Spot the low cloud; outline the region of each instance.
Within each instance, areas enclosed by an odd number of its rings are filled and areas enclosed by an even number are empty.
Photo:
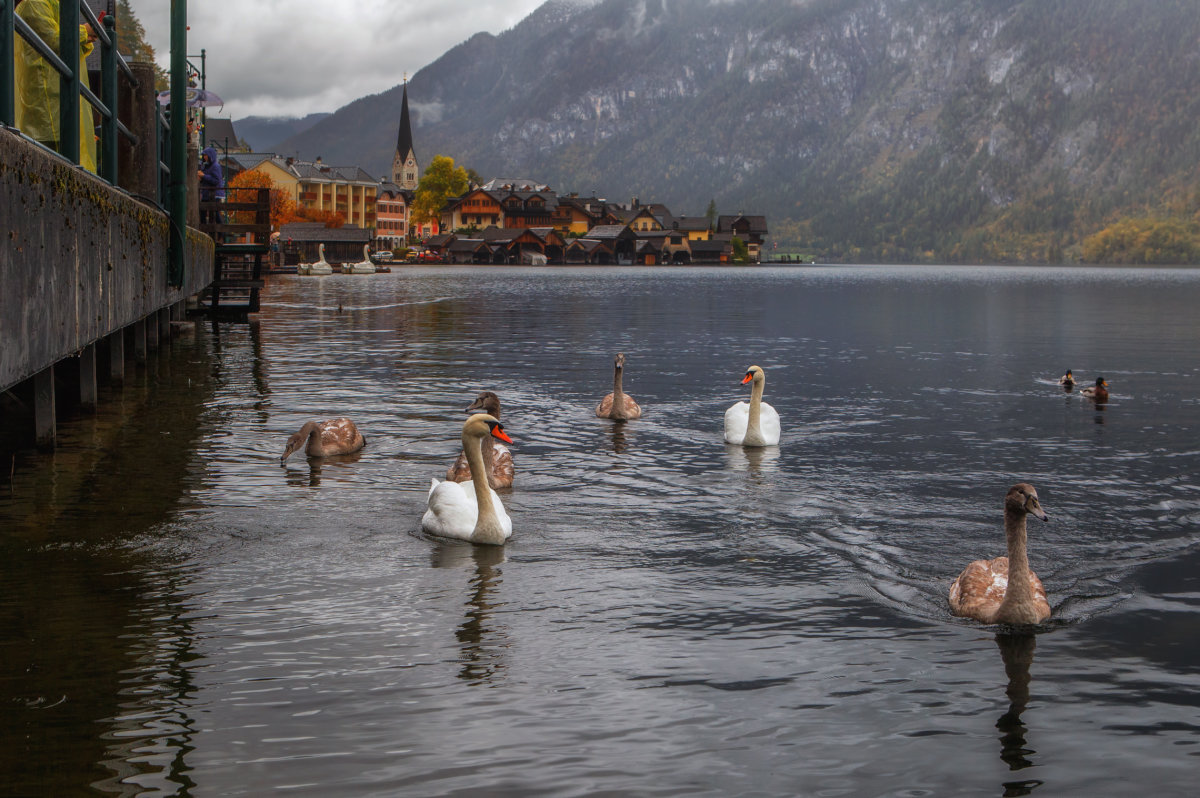
[[[240,117],[252,115],[297,116],[336,109],[357,98],[389,89],[474,34],[483,31],[497,33],[511,28],[541,4],[544,0],[440,0],[436,5],[420,0],[212,0],[189,4],[188,52],[194,56],[205,50],[207,87],[226,100],[222,115]],[[163,66],[169,66],[170,5],[162,0],[129,0]]]

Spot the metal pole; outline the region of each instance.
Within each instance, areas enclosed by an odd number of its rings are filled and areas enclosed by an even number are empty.
[[[80,164],[80,133],[95,134],[90,131],[81,131],[80,86],[80,73],[81,59],[79,35],[80,20],[79,7],[77,0],[67,0],[60,4],[59,56],[68,68],[70,76],[60,76],[60,127],[58,147],[61,154],[76,164]]]
[[[9,65],[14,64],[15,43],[14,20],[15,4],[13,0],[0,0],[0,64]],[[0,123],[10,126],[15,126],[15,70],[5,69],[6,77],[0,81]]]
[[[103,21],[110,44],[102,47],[101,60],[102,100],[110,113],[102,120],[102,149],[100,163],[100,176],[114,185],[118,182],[118,165],[117,161],[118,143],[117,115],[118,101],[118,84],[116,23],[115,14],[108,14]]]
[[[185,243],[187,216],[187,195],[188,181],[192,176],[187,174],[186,74],[187,0],[171,0],[171,29],[170,120],[171,124],[169,206],[171,220],[168,283],[179,288],[183,285]]]
[[[207,146],[207,133],[206,129],[207,115],[206,107],[201,105],[201,136],[200,145],[202,149]],[[201,59],[201,68],[200,72],[201,84],[201,89],[206,91],[206,48],[202,48],[200,57]]]

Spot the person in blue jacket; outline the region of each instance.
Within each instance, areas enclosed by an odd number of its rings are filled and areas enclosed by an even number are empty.
[[[200,189],[200,198],[201,202],[225,200],[225,186],[222,167],[219,162],[215,148],[209,146],[202,151],[200,169],[198,173]],[[201,224],[219,223],[219,213],[211,211],[207,212],[201,210]]]

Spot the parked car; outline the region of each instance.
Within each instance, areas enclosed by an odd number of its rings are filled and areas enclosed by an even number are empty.
[[[388,250],[373,252],[370,256],[373,261],[389,262],[393,260],[394,256],[393,252]]]

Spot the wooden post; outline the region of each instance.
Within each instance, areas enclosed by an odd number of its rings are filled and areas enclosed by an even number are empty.
[[[146,325],[145,318],[139,320],[132,325],[134,338],[134,351],[135,361],[139,364],[144,364],[147,360],[147,346]]]
[[[110,348],[110,379],[114,385],[119,385],[124,382],[125,370],[125,360],[124,329],[116,331],[108,336]]]
[[[53,448],[56,436],[55,402],[54,379],[54,367],[50,366],[34,376],[35,431],[36,443],[38,447],[47,448]]]
[[[160,342],[164,345],[168,344],[171,336],[170,320],[171,311],[168,307],[160,309],[156,314],[159,331]]]
[[[95,412],[98,392],[97,387],[96,346],[93,342],[80,352],[79,361],[80,398],[81,409],[86,412]]]
[[[153,313],[143,320],[146,334],[147,346],[150,351],[158,351],[160,342],[160,327],[158,322],[157,313]]]

